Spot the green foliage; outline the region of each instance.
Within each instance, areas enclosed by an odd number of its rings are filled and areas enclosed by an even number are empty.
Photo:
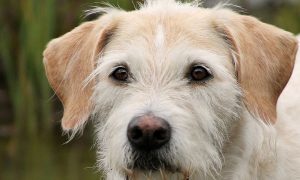
[[[300,33],[300,2],[297,2],[299,3],[291,7],[289,6],[284,6],[278,10],[278,12],[275,16],[274,24],[279,26],[283,28],[288,31],[292,32],[296,34]]]
[[[46,102],[51,95],[49,87],[46,79],[44,73],[42,61],[42,52],[47,41],[53,37],[53,29],[55,14],[53,1],[26,0],[16,4],[14,1],[7,2],[1,1],[4,23],[0,30],[1,38],[0,47],[1,45],[1,58],[3,62],[3,67],[5,71],[7,79],[7,85],[10,98],[13,106],[14,116],[14,122],[17,129],[17,133],[34,134],[41,132],[37,129],[45,130],[50,127],[51,109],[51,104]],[[14,16],[8,16],[12,11],[17,12]],[[6,6],[3,5],[5,2]]]
[[[291,32],[296,34],[300,34],[300,1],[295,1],[291,4],[286,1],[282,1],[282,3],[278,4],[274,2],[274,4],[268,5],[258,8],[254,9],[252,8],[248,8],[250,15],[253,15],[257,17],[263,21],[274,25]]]

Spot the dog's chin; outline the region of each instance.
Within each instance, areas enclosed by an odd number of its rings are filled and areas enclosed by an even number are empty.
[[[128,169],[125,171],[126,179],[127,180],[132,180],[139,179],[143,180],[153,179],[170,179],[187,180],[190,178],[190,174],[186,171],[182,171],[182,169],[181,168],[177,168],[174,166],[163,166],[159,167],[154,167],[156,168],[151,167],[150,169],[147,169],[147,167],[138,168]]]
[[[167,156],[163,156],[161,152],[157,151],[158,152],[153,151],[155,152],[134,152],[134,157],[131,163],[128,164],[127,169],[127,175],[129,176],[133,174],[143,174],[147,176],[147,175],[156,174],[164,175],[169,174],[180,174],[185,177],[187,171],[183,171],[183,169],[177,165],[173,164],[172,164],[171,160],[172,158]]]
[[[133,165],[129,168],[132,169],[136,171],[141,171],[145,172],[150,171],[148,172],[163,171],[167,171],[172,173],[179,172],[180,170],[180,168],[174,165],[173,165],[162,159],[159,159],[154,158],[150,159],[146,159],[148,160],[140,159],[136,160]]]

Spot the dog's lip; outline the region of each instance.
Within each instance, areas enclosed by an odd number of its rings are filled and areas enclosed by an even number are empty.
[[[160,159],[156,159],[155,161],[151,162],[147,161],[149,162],[146,164],[142,163],[138,163],[134,162],[133,164],[135,165],[127,166],[127,168],[128,172],[132,171],[147,172],[151,172],[164,171],[172,173],[182,173],[187,171],[182,170],[184,169],[180,167],[172,164],[170,164],[165,161]]]
[[[150,157],[148,155],[145,159],[142,157],[134,160],[131,164],[126,167],[129,169],[131,169],[135,171],[152,172],[163,170],[166,171],[173,173],[174,172],[180,172],[181,170],[182,169],[178,166],[169,162],[167,159],[161,158],[154,156]]]
[[[161,174],[163,173],[172,174],[181,174],[183,178],[184,177],[185,180],[189,179],[189,170],[183,167],[176,163],[172,163],[172,159],[175,157],[169,156],[171,157],[162,156],[162,152],[164,152],[164,154],[168,153],[169,151],[168,147],[164,147],[164,149],[160,149],[159,151],[143,151],[133,150],[132,152],[134,155],[132,160],[124,169],[125,174],[130,177],[134,177],[135,175],[136,174],[143,173],[145,174],[157,172]]]
[[[159,172],[161,175],[164,172],[174,173],[178,173],[182,175],[183,179],[184,180],[188,180],[190,179],[190,175],[189,171],[185,170],[184,170],[181,168],[176,168],[175,172],[174,170],[170,171],[169,169],[160,169],[156,171]],[[124,172],[126,177],[126,180],[132,179],[132,177],[135,177],[137,172],[142,172],[146,173],[148,172],[152,173],[154,171],[148,170],[134,169],[130,169],[124,168]]]
[[[175,172],[179,173],[186,172],[182,170],[183,169],[178,167],[172,166],[170,166],[172,165],[163,167],[155,168],[143,168],[143,167],[141,168],[137,167],[129,169],[126,170],[137,171],[149,172],[162,171],[166,171],[172,173],[177,173]]]

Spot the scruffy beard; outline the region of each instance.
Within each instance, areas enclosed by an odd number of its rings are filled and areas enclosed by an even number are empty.
[[[170,172],[164,170],[164,169],[160,169],[157,171],[153,172],[149,171],[145,172],[141,171],[134,171],[128,170],[126,174],[124,179],[129,180],[190,180],[190,174],[183,172]]]
[[[173,178],[180,180],[185,180],[189,179],[189,173],[187,170],[183,170],[180,166],[175,164],[172,157],[170,150],[170,146],[168,146],[156,151],[147,152],[145,151],[138,151],[132,150],[131,153],[132,154],[131,159],[128,163],[127,167],[124,171],[125,173],[126,179],[131,180],[139,179],[143,179],[143,177],[147,177],[144,179],[160,179],[164,180],[171,179],[175,179]]]
[[[161,150],[151,151],[138,151],[132,150],[132,160],[127,164],[128,169],[135,169],[143,171],[157,171],[161,169],[163,169],[167,171],[174,172],[178,171],[178,170],[172,163],[171,156],[170,158],[168,147],[166,147]]]
[[[186,174],[186,170],[183,170],[180,166],[176,160],[175,156],[174,151],[170,151],[177,148],[171,143],[173,142],[170,142],[163,147],[157,150],[148,151],[136,150],[131,147],[127,144],[126,144],[124,149],[128,149],[125,155],[125,160],[126,164],[124,168],[125,175],[129,178],[129,177],[138,176],[138,174],[142,174],[147,177],[147,176],[151,177],[154,174],[160,174],[162,177],[167,175],[168,174]],[[166,176],[165,178],[162,179],[166,179]]]

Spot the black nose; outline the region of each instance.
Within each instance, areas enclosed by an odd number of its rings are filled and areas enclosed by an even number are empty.
[[[145,115],[143,116],[134,118],[129,124],[128,127],[127,132],[127,136],[129,141],[133,147],[139,150],[145,151],[149,151],[153,150],[158,149],[164,145],[168,142],[169,142],[171,134],[171,130],[170,126],[168,122],[161,118],[150,115]]]

